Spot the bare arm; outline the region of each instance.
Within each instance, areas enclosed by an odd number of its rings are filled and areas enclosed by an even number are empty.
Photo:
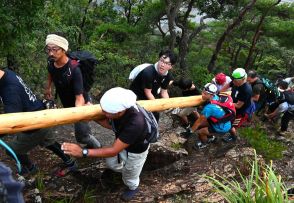
[[[44,94],[46,99],[52,99],[52,77],[50,73],[49,72],[47,79],[47,83],[45,88],[45,92]]]
[[[161,89],[160,95],[161,93],[161,98],[169,98],[169,95],[167,89]]]
[[[148,100],[154,100],[155,98],[151,91],[153,90],[151,89],[146,89],[145,87],[144,91],[145,95],[146,96]]]
[[[202,122],[206,120],[206,117],[202,115],[200,115],[200,116],[196,121],[191,128],[192,132],[195,132],[198,128]]]
[[[234,103],[236,109],[240,109],[244,104],[244,102],[240,101],[236,102],[238,103]]]
[[[252,99],[254,101],[258,101],[260,96],[260,94],[257,94],[253,96]]]
[[[85,101],[83,95],[84,94],[79,94],[81,95],[76,95],[75,98],[75,106],[77,107],[85,105]]]
[[[116,155],[123,150],[129,146],[130,145],[123,142],[118,138],[119,139],[116,139],[112,146],[108,147],[105,147],[97,149],[88,149],[88,156],[91,157],[112,157]],[[79,145],[71,143],[63,143],[62,146],[62,150],[63,150],[65,154],[71,155],[77,157],[82,157],[82,149]]]

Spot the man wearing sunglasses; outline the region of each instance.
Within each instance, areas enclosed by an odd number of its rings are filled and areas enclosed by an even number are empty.
[[[151,65],[140,72],[133,81],[130,86],[130,88],[137,96],[137,100],[152,100],[158,98],[169,98],[168,90],[167,89],[169,85],[173,78],[171,73],[169,72],[173,67],[177,60],[177,56],[170,50],[166,50],[159,53],[159,60],[153,65]],[[159,120],[159,112],[153,112],[156,119]]]
[[[45,95],[47,99],[52,99],[52,91],[51,87],[53,82],[58,96],[59,97],[64,108],[73,107],[77,107],[82,106],[90,102],[88,99],[89,98],[87,94],[84,90],[83,83],[83,79],[81,71],[79,67],[71,68],[71,60],[66,53],[68,50],[69,43],[64,37],[59,34],[49,34],[46,39],[45,51],[47,54],[49,59],[48,66],[48,78],[47,85],[45,91]],[[86,144],[88,148],[98,148],[102,146],[97,139],[92,135],[88,122],[78,122],[74,124],[76,141],[82,144]]]

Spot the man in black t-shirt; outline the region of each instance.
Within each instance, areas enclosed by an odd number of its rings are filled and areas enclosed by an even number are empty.
[[[251,70],[249,71],[248,72],[247,82],[250,84],[251,84],[252,90],[253,91],[252,100],[254,101],[255,105],[256,112],[257,112],[265,106],[266,102],[266,98],[265,89],[263,83],[258,76],[256,72],[257,71]]]
[[[139,181],[140,181],[139,177],[144,164],[148,155],[149,143],[144,141],[148,132],[148,127],[144,116],[142,112],[141,113],[136,105],[136,96],[132,91],[118,87],[109,90],[103,95],[100,101],[102,112],[106,118],[102,120],[97,120],[98,123],[106,128],[111,129],[115,132],[115,136],[116,138],[112,146],[104,147],[97,149],[92,149],[82,148],[78,145],[69,143],[63,143],[62,148],[66,154],[72,155],[78,157],[106,157],[106,163],[109,168],[117,172],[121,172],[123,181],[128,188],[122,195],[122,200],[129,200],[133,198],[138,191]]]
[[[20,174],[23,174],[36,172],[36,167],[29,158],[27,153],[34,148],[39,145],[45,147],[50,150],[58,156],[63,160],[67,169],[72,170],[76,170],[76,165],[75,161],[71,159],[68,155],[65,155],[61,149],[61,145],[55,141],[55,137],[51,129],[47,128],[48,129],[42,129],[29,131],[22,133],[18,133],[13,140],[8,144],[15,152],[22,166],[22,170]],[[35,95],[19,76],[12,71],[7,69],[5,70],[0,70],[0,96],[4,105],[4,109],[5,113],[9,113],[26,112],[36,111],[45,109],[45,108],[41,100],[38,99]],[[64,176],[65,168],[61,168],[56,174],[60,176]]]
[[[173,78],[171,73],[169,72],[173,67],[177,60],[177,56],[169,50],[159,52],[159,58],[158,62],[151,66],[147,67],[138,74],[131,84],[130,88],[137,96],[137,100],[152,100],[158,98],[169,98],[168,90],[167,89],[169,85]],[[158,122],[159,119],[159,112],[153,112],[153,113],[156,118]]]
[[[248,121],[249,116],[253,113],[255,105],[254,104],[251,100],[252,94],[252,90],[251,86],[247,82],[247,75],[246,71],[242,68],[238,68],[233,71],[232,76],[232,82],[224,87],[223,90],[225,90],[229,87],[232,87],[231,97],[232,97],[236,110],[236,118],[234,121],[233,126],[230,131],[230,136],[224,138],[223,140],[226,142],[235,141],[237,138],[236,128],[240,127],[244,122]]]
[[[45,91],[45,95],[48,99],[52,99],[52,92],[51,87],[53,82],[55,86],[57,95],[58,95],[64,108],[73,107],[77,107],[82,106],[86,104],[90,104],[88,93],[84,92],[82,74],[78,65],[72,68],[71,64],[71,60],[66,54],[68,47],[68,41],[64,37],[54,34],[49,34],[46,39],[46,45],[45,50],[48,55],[49,59],[48,68],[48,79],[47,86]],[[91,148],[101,147],[101,145],[97,139],[92,135],[88,122],[78,122],[74,124],[75,131],[75,135],[77,142],[84,144]]]

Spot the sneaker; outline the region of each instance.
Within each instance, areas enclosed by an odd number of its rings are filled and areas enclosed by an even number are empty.
[[[208,136],[207,143],[215,143],[217,140],[218,139],[214,136],[210,136],[209,138]]]
[[[221,139],[223,140],[223,141],[227,143],[231,142],[235,142],[237,139],[237,137],[232,135],[230,135]]]
[[[30,168],[25,166],[22,166],[21,171],[19,174],[21,176],[25,176],[30,174],[31,175],[35,175],[38,171],[38,169],[35,164],[32,164],[32,166]]]
[[[76,160],[74,160],[69,164],[64,164],[57,170],[55,175],[58,177],[63,177],[70,173],[77,172],[78,170],[78,166]]]
[[[207,144],[200,141],[196,142],[194,146],[193,145],[194,149],[198,150],[196,149],[202,149],[207,147]]]
[[[129,201],[134,198],[137,193],[138,193],[139,189],[137,188],[134,190],[127,189],[125,192],[123,192],[122,196],[121,194],[121,199],[125,201]]]

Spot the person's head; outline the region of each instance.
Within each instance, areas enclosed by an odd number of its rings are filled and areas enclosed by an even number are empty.
[[[258,75],[256,71],[254,70],[249,70],[247,76],[247,82],[249,82],[251,84],[255,82],[258,78]]]
[[[247,78],[247,74],[245,70],[246,69],[240,68],[238,68],[234,70],[232,74],[233,84],[238,87],[244,84],[245,83],[246,83]]]
[[[166,51],[161,51],[159,54],[158,69],[158,73],[162,75],[164,75],[166,74],[168,70],[170,70],[177,61],[177,56],[170,50],[164,50]]]
[[[174,86],[177,86],[183,90],[189,90],[193,85],[193,83],[191,79],[187,79],[181,78],[180,80],[176,81],[173,82]]]
[[[115,87],[105,92],[100,101],[100,105],[103,113],[107,118],[114,119],[120,118],[125,112],[128,109],[136,105],[136,101],[137,97],[131,90],[129,90],[119,87]]]
[[[216,85],[211,83],[207,83],[204,87],[202,91],[202,99],[206,101],[210,100],[214,97],[213,96],[217,94],[218,92]]]
[[[223,73],[218,73],[215,77],[215,82],[219,85],[223,85],[226,81],[226,75]]]
[[[286,81],[283,80],[279,82],[278,85],[278,90],[281,92],[285,92],[283,91],[287,90],[289,85]]]
[[[57,34],[51,34],[47,35],[45,43],[46,44],[45,49],[45,51],[50,59],[57,61],[61,58],[65,56],[66,56],[66,51],[67,53],[69,44],[66,38],[65,38],[59,33]]]

